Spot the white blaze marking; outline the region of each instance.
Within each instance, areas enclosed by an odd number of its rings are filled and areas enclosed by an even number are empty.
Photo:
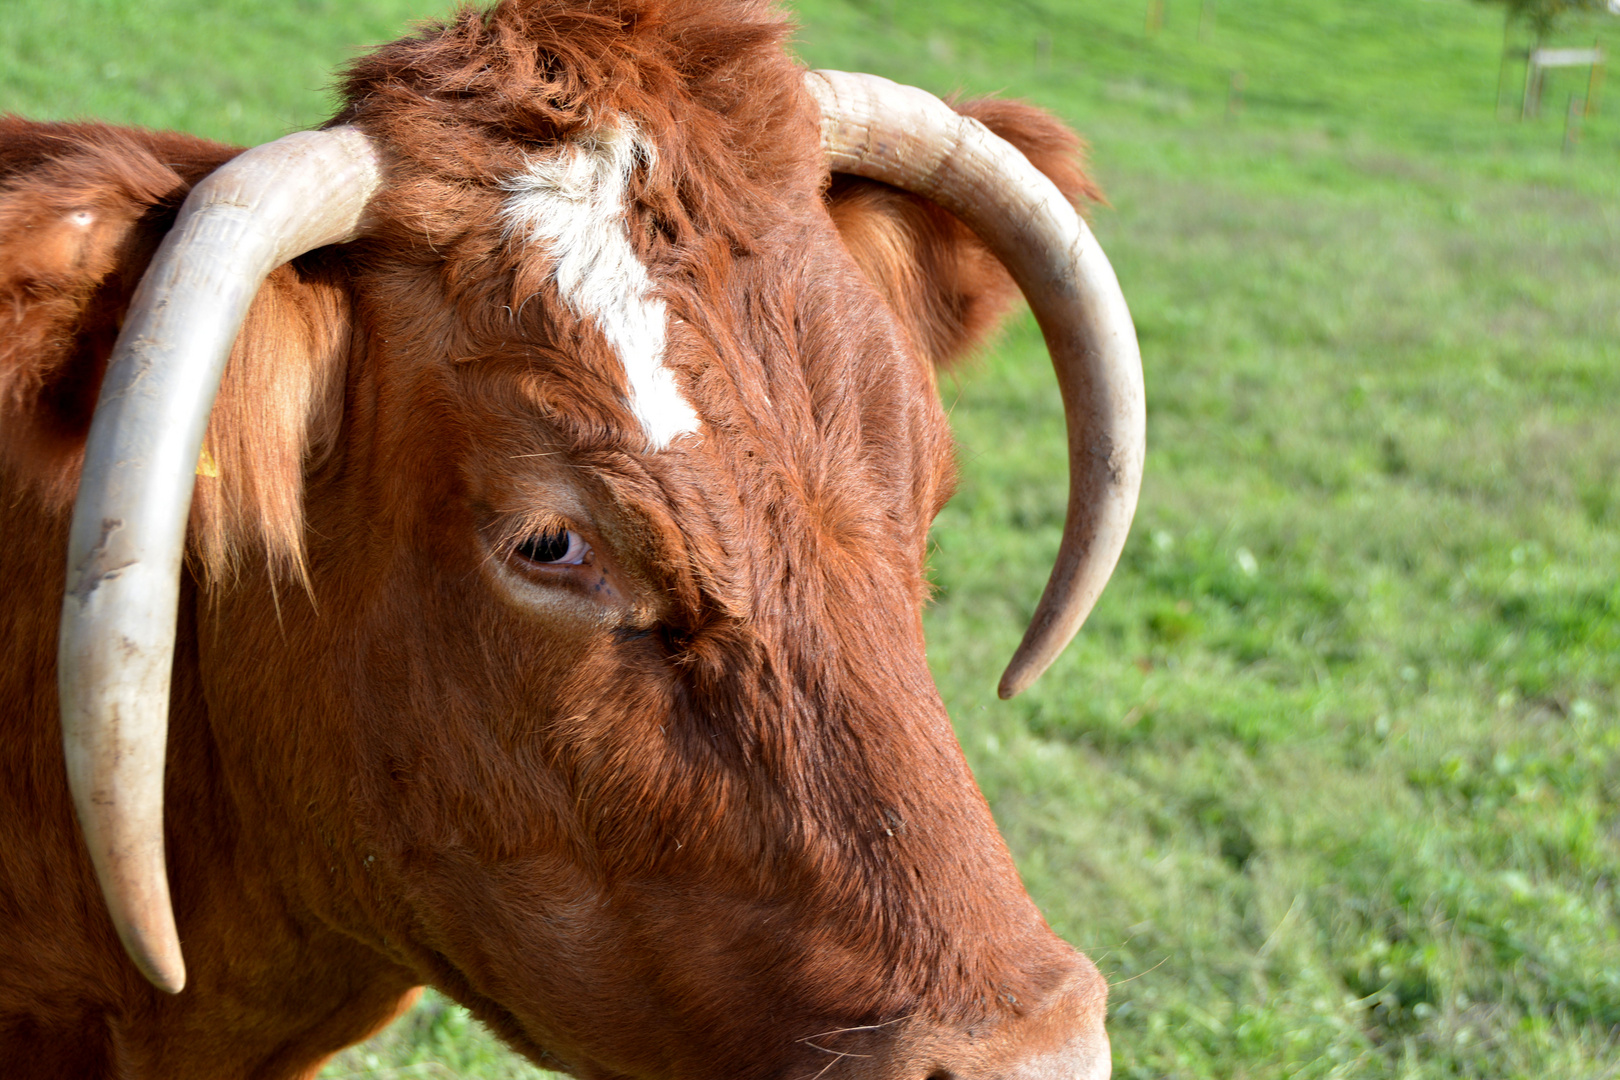
[[[593,318],[624,366],[629,387],[628,403],[654,450],[662,450],[677,436],[698,431],[700,420],[675,383],[673,372],[664,365],[667,315],[665,302],[653,295],[652,282],[630,243],[624,193],[636,164],[650,158],[653,150],[627,122],[572,142],[555,155],[531,161],[527,169],[502,184],[511,193],[503,209],[507,229],[547,248],[554,261],[553,277],[565,302],[577,316]]]

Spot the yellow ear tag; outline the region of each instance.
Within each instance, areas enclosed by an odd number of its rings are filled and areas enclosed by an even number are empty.
[[[197,476],[215,478],[219,476],[218,466],[205,445],[201,450],[195,472]]]

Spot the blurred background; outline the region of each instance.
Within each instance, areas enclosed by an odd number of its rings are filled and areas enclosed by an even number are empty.
[[[960,443],[962,489],[934,529],[931,659],[963,744],[1035,897],[1059,932],[1090,953],[1110,979],[1116,1077],[1620,1077],[1620,89],[1584,64],[1546,68],[1526,109],[1528,49],[1620,50],[1620,20],[1599,3],[1361,0],[801,0],[796,50],[808,65],[872,71],[937,92],[1001,93],[1040,102],[1084,132],[1110,204],[1091,213],[1137,317],[1148,387],[1149,453],[1141,510],[1118,574],[1077,642],[1032,691],[1007,704],[993,693],[1058,543],[1065,497],[1062,413],[1033,322],[1021,315],[988,353],[943,382]],[[350,57],[449,9],[437,0],[7,0],[0,23],[0,109],[38,118],[92,117],[254,143],[316,123],[332,110],[331,74]],[[450,1003],[431,995],[405,1022],[331,1064],[324,1077],[536,1077]]]

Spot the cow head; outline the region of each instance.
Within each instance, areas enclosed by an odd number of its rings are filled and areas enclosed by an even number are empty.
[[[1030,682],[1076,630],[1119,555],[1141,471],[1141,388],[1128,317],[1101,251],[1032,155],[1079,193],[1062,130],[1029,109],[982,105],[983,123],[881,79],[796,70],[768,13],[649,1],[613,7],[512,1],[384,48],[353,66],[334,126],[248,151],[196,186],[137,289],[102,386],[75,510],[61,650],[63,725],[80,818],[120,935],[143,973],[172,992],[185,980],[165,873],[161,795],[177,604],[189,521],[198,579],[195,678],[232,798],[250,813],[286,900],[458,999],[529,1055],[587,1076],[1102,1077],[1108,1070],[1098,973],[1048,929],[1026,895],[967,768],[924,661],[926,531],[953,483],[949,434],[931,368],[963,350],[993,320],[1011,273],[1031,300],[1052,348],[1070,420],[1072,500],[1062,555],[1003,694]]]

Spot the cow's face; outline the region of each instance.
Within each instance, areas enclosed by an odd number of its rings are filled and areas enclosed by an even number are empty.
[[[365,134],[383,168],[356,243],[279,272],[260,299],[208,435],[223,463],[220,484],[199,488],[199,532],[228,531],[254,470],[252,370],[304,371],[295,453],[307,530],[293,542],[306,589],[245,573],[208,593],[198,647],[209,723],[254,843],[276,853],[282,890],[410,975],[442,987],[532,1055],[587,1076],[1099,1076],[1108,1073],[1098,973],[1049,930],[1026,895],[963,759],[926,665],[921,625],[927,528],[953,483],[949,432],[930,373],[986,329],[1010,284],[982,247],[941,210],[877,184],[828,179],[818,108],[776,43],[779,26],[691,21],[680,33],[511,5],[379,52],[352,72],[344,121]],[[982,111],[1035,158],[1058,163],[1073,142],[1039,113],[1001,106]]]
[[[1103,1000],[1091,968],[1047,929],[1027,897],[967,769],[926,666],[921,625],[926,531],[952,479],[948,426],[910,332],[852,263],[817,186],[812,118],[795,116],[808,168],[743,251],[720,252],[697,230],[687,244],[643,244],[645,209],[615,207],[604,227],[647,282],[639,312],[571,303],[553,246],[511,227],[490,244],[501,269],[469,278],[455,260],[384,260],[359,282],[358,345],[349,366],[348,412],[335,454],[309,486],[311,601],[284,597],[279,628],[254,589],[223,596],[215,686],[224,731],[262,731],[266,711],[286,726],[245,753],[238,767],[314,857],[300,878],[334,883],[316,902],[343,925],[453,993],[523,1046],[592,1075],[812,1075],[844,1053],[890,1053],[921,1064],[921,1040],[974,1023],[993,1033],[1078,980],[1093,1011]],[[651,358],[664,386],[635,387],[622,344],[650,326],[664,339]],[[598,151],[564,140],[531,156],[530,171]],[[297,751],[343,746],[337,769],[311,769]],[[487,189],[494,216],[516,217],[511,183]],[[942,1049],[916,1077],[956,1060]],[[821,1032],[895,1025],[811,1042]]]

